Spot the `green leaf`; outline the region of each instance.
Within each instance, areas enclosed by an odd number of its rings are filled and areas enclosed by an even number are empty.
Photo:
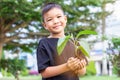
[[[80,41],[79,44],[80,42],[80,46],[78,46],[78,50],[79,48],[85,56],[90,57],[89,52],[90,54],[90,49],[88,43],[85,41]]]
[[[83,30],[85,31],[81,31],[77,34],[76,39],[80,38],[79,37],[79,36],[87,34],[91,34],[95,35],[98,34],[94,31],[88,30]]]
[[[63,38],[59,38],[57,46],[57,51],[59,56],[61,54],[67,43],[71,36],[67,36]]]

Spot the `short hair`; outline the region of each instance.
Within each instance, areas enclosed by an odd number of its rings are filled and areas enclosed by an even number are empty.
[[[57,8],[61,9],[64,14],[62,7],[58,4],[54,3],[48,3],[46,4],[42,7],[41,15],[42,13],[42,20],[44,23],[44,17],[43,17],[45,13],[46,13],[53,8]]]

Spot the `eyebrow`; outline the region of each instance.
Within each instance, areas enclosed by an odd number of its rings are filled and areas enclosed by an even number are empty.
[[[47,17],[46,19],[53,18],[51,17]],[[56,16],[57,16],[61,15],[62,16],[61,14],[57,14]]]

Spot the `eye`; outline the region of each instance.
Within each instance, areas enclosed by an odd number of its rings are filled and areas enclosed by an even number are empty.
[[[53,19],[49,19],[46,21],[51,21]]]
[[[61,16],[57,16],[57,18],[63,17]]]

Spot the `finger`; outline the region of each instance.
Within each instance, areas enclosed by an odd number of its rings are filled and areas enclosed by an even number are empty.
[[[80,64],[79,66],[80,60],[78,59],[74,62],[73,66],[74,64],[75,69],[79,69]]]
[[[81,68],[84,68],[86,65],[86,61],[84,59],[80,61]]]
[[[74,65],[80,61],[79,59],[75,58],[73,59],[69,59],[68,62],[72,64],[73,65]]]
[[[79,66],[79,68],[82,69],[84,67],[82,63],[80,61]]]
[[[68,66],[71,70],[75,70],[75,69],[79,68],[79,64],[80,60],[78,59],[72,59],[74,60],[69,60],[68,62]]]
[[[82,62],[82,63],[85,67],[87,63],[85,59],[83,59]]]
[[[74,58],[75,57],[70,57],[69,60],[73,60]]]

